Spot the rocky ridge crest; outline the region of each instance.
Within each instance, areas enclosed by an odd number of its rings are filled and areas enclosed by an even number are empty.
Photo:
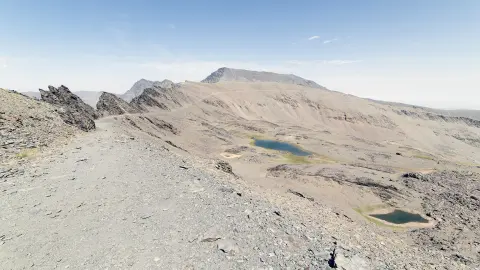
[[[51,104],[57,106],[57,112],[64,121],[66,123],[77,127],[85,131],[89,131],[95,129],[95,124],[94,120],[98,118],[98,115],[92,107],[83,102],[81,98],[71,92],[67,87],[62,85],[58,88],[48,85],[49,91],[39,89],[41,96],[41,100]]]

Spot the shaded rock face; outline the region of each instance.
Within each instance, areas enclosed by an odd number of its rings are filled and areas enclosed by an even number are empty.
[[[94,120],[99,117],[93,108],[82,101],[79,97],[74,94],[66,87],[62,85],[58,88],[51,86],[48,87],[49,91],[39,89],[42,101],[58,106],[56,110],[65,123],[78,127],[82,130],[87,131],[95,129],[95,124]]]
[[[200,82],[207,83],[217,83],[223,81],[229,81],[252,82],[272,82],[293,84],[316,88],[327,89],[313,81],[302,78],[292,74],[280,74],[276,73],[259,71],[255,71],[222,67],[208,76],[208,77]]]
[[[103,92],[100,97],[98,102],[96,105],[99,114],[103,116],[114,115],[119,115],[127,113],[140,113],[141,111],[140,109],[131,105],[122,99],[115,95],[107,92]]]
[[[163,110],[169,110],[169,109],[165,104],[158,101],[157,101],[156,97],[160,97],[161,93],[152,88],[148,88],[143,91],[143,93],[133,99],[130,103],[131,105],[136,107],[138,110],[142,110],[142,106],[155,107],[159,108]]]

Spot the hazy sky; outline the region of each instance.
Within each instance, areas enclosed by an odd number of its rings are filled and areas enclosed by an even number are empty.
[[[101,0],[89,1],[46,0],[40,1],[0,0],[0,86],[25,91],[63,84],[74,90],[100,90],[120,93],[129,89],[134,82],[141,78],[156,80],[170,79],[175,81],[200,80],[221,66],[291,73],[313,80],[331,89],[360,96],[444,108],[465,108],[480,109],[480,0],[332,0],[291,1],[281,0],[205,1],[141,1]]]

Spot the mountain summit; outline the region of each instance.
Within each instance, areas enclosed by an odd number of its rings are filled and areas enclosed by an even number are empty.
[[[141,79],[135,83],[134,84],[130,89],[122,95],[120,97],[128,102],[142,94],[145,89],[147,88],[151,88],[155,86],[162,88],[167,89],[173,88],[175,84],[171,81],[170,80],[156,81],[152,81],[144,79]]]
[[[319,88],[326,89],[322,86],[313,81],[305,79],[295,75],[291,74],[281,74],[270,72],[259,71],[255,71],[240,69],[235,69],[223,67],[210,74],[208,77],[200,82],[207,83],[216,83],[224,81],[256,82],[272,82],[292,84],[300,85],[315,88]]]

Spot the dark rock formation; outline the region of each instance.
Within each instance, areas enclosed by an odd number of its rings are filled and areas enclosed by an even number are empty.
[[[222,161],[217,161],[215,165],[216,168],[226,173],[234,175],[232,168],[232,167],[228,162]]]
[[[111,115],[119,115],[127,113],[139,113],[142,111],[138,107],[134,107],[122,99],[115,95],[107,92],[103,92],[100,97],[98,102],[96,105],[99,114],[104,116]]]
[[[147,88],[138,96],[133,99],[130,103],[131,105],[135,107],[139,110],[143,110],[143,106],[154,107],[159,108],[163,110],[169,110],[169,109],[165,104],[160,102],[156,100],[156,97],[160,97],[161,93],[152,88]]]
[[[402,177],[407,178],[412,178],[421,180],[424,179],[423,175],[421,173],[413,172],[410,172],[403,174]]]
[[[57,112],[61,117],[65,123],[75,126],[85,131],[87,131],[95,129],[95,124],[94,119],[98,118],[97,114],[93,108],[82,101],[79,97],[74,94],[66,87],[62,85],[58,88],[52,87],[54,86],[49,86],[49,91],[39,89],[41,95],[41,99],[46,102],[54,105],[58,106]]]

